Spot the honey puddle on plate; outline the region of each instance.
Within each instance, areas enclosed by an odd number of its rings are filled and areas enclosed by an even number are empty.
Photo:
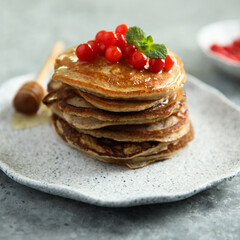
[[[41,125],[48,124],[50,123],[50,119],[51,113],[49,109],[44,105],[42,104],[40,109],[37,114],[31,116],[27,116],[16,112],[13,113],[11,121],[11,127],[16,130],[21,130],[35,127]]]

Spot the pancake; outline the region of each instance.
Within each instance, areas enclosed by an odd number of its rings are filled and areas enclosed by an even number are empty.
[[[89,129],[94,129],[103,127],[107,126],[118,125],[144,124],[157,122],[168,117],[174,113],[178,112],[184,105],[186,109],[185,95],[182,91],[178,91],[178,93],[173,99],[175,100],[170,100],[165,104],[159,104],[156,106],[146,110],[137,112],[126,112],[128,113],[120,112],[111,112],[102,110],[97,108],[85,101],[85,99],[78,95],[75,91],[70,88],[65,88],[60,90],[52,92],[45,97],[43,101],[46,105],[50,107],[54,113],[65,119],[68,122],[78,128]]]
[[[168,54],[174,56],[176,60],[176,62],[170,72],[165,71],[157,73],[153,73],[146,70],[139,70],[130,66],[124,59],[117,63],[111,63],[103,56],[96,57],[93,61],[87,62],[79,61],[75,53],[75,47],[64,51],[56,60],[55,67],[55,71],[51,79],[64,83],[82,91],[87,92],[100,97],[112,99],[139,100],[156,100],[165,97],[183,87],[183,85],[186,79],[186,75],[180,58],[175,54],[168,49]]]
[[[59,90],[66,87],[71,87],[69,86],[68,85],[63,83],[59,81],[53,80],[51,79],[49,83],[47,85],[47,91],[50,92]]]
[[[91,157],[105,162],[119,164],[127,166],[133,169],[145,166],[153,162],[165,159],[171,157],[174,152],[175,152],[187,144],[193,137],[193,131],[191,126],[189,131],[180,139],[176,142],[168,143],[153,142],[155,141],[135,143],[127,142],[118,142],[113,140],[107,139],[101,138],[103,139],[96,138],[79,132],[68,124],[67,122],[55,115],[53,115],[53,125],[58,135],[66,142],[71,146],[85,153]]]
[[[170,126],[163,124],[164,120],[160,122],[154,124],[134,126],[118,126],[118,128],[103,128],[91,130],[85,129],[77,129],[78,131],[98,138],[103,138],[101,137],[112,139],[118,141],[128,141],[132,142],[151,141],[155,141],[168,142],[176,140],[180,138],[188,132],[190,124],[189,118],[183,119]],[[129,127],[133,127],[132,128],[128,131]],[[173,120],[171,119],[168,121],[170,122]]]
[[[135,169],[147,166],[148,165],[157,161],[164,160],[171,158],[178,151],[184,147],[188,144],[188,142],[192,140],[194,136],[194,133],[192,125],[190,125],[190,129],[188,133],[183,136],[177,143],[171,144],[169,145],[167,149],[155,154],[144,156],[140,156],[133,159],[128,160],[128,162],[123,164],[122,162],[114,163],[117,164],[124,165],[130,168],[131,169]],[[113,163],[115,162],[110,162],[109,160],[109,163]]]
[[[127,122],[121,121],[102,121],[92,117],[82,117],[69,114],[63,112],[59,109],[57,104],[52,104],[50,107],[51,111],[57,115],[62,118],[75,127],[79,129],[95,129],[102,128],[108,126],[122,125],[137,124],[141,124],[152,123],[158,120],[155,119],[153,120],[150,119],[148,120],[143,120],[143,122],[139,121],[125,121]]]
[[[171,121],[174,117],[171,117],[171,119],[168,119],[167,124],[163,124],[164,120],[154,125],[152,123],[152,132],[150,129],[150,125],[141,125],[141,131],[129,132],[125,130],[127,129],[125,125],[120,126],[116,124],[118,129],[108,128],[102,128],[109,123],[103,122],[93,118],[83,118],[64,114],[55,106],[57,105],[53,105],[49,108],[53,111],[52,112],[67,122],[80,132],[88,133],[90,135],[97,137],[107,136],[114,139],[116,138],[116,134],[113,134],[114,132],[121,133],[117,139],[119,141],[124,141],[127,139],[130,141],[136,141],[134,142],[142,141],[144,136],[144,141],[151,139],[151,140],[167,142],[172,141],[179,138],[185,134],[188,129],[189,123],[188,125],[188,120],[184,121],[177,122],[175,118],[175,121]],[[161,139],[154,138],[157,133],[161,134]],[[134,129],[136,127],[131,124],[130,129]],[[171,132],[173,128],[176,128],[174,132]],[[163,131],[163,125],[165,125],[165,129]],[[146,132],[143,136],[141,132]],[[102,129],[97,129],[97,127],[101,128]],[[114,122],[112,124],[114,127]]]
[[[168,96],[164,98],[161,98],[157,100],[134,100],[130,101],[124,100],[117,100],[102,98],[95,95],[90,94],[86,92],[79,91],[79,94],[87,101],[96,107],[100,109],[101,109],[113,112],[131,112],[142,111],[150,108],[160,104],[164,105],[165,104],[169,102],[169,99],[176,97],[176,93],[172,95],[174,96]]]
[[[88,102],[97,108],[108,111],[115,112],[130,112],[146,110],[146,109],[150,108],[159,104],[165,104],[169,102],[169,101],[173,101],[177,96],[177,92],[175,92],[171,95],[164,98],[161,98],[157,100],[132,100],[132,101],[102,98],[95,95],[72,88]],[[51,80],[48,85],[48,91],[50,92],[54,91],[59,90],[62,88],[70,88],[70,86],[59,81],[53,80]]]
[[[91,130],[87,129],[78,129],[78,131],[97,137],[101,138],[101,137],[113,139],[119,141],[133,141],[137,142],[142,141],[168,141],[168,139],[172,139],[172,133],[174,137],[179,135],[179,131],[185,128],[188,128],[189,124],[189,117],[188,110],[184,107],[182,107],[182,110],[176,114],[169,117],[158,122],[150,124],[132,125],[123,125],[113,126],[96,129]],[[186,131],[188,130],[183,130]]]

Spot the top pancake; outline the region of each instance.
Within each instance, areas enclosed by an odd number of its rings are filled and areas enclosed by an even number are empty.
[[[145,70],[139,70],[128,64],[127,60],[122,60],[117,63],[110,63],[105,57],[99,56],[92,61],[88,62],[79,61],[75,53],[75,48],[71,48],[62,53],[56,60],[55,67],[55,72],[52,79],[65,83],[81,90],[101,97],[113,99],[152,100],[162,98],[183,87],[186,77],[180,58],[177,55],[170,51],[168,53],[176,58],[176,62],[171,71],[167,72],[166,71],[155,73]]]

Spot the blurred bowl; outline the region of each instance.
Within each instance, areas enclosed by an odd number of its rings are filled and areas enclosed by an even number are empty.
[[[210,50],[210,46],[215,43],[222,45],[225,45],[233,42],[236,38],[240,37],[240,20],[224,20],[226,21],[221,21],[210,24],[202,28],[199,32],[197,36],[197,40],[200,47],[204,53],[213,64],[220,69],[231,75],[236,77],[240,79],[240,62],[236,62],[229,60],[226,58],[218,56],[218,55]]]

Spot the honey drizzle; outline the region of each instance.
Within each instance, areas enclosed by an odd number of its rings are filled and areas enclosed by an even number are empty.
[[[36,127],[40,125],[49,124],[50,122],[51,111],[44,105],[42,104],[40,109],[37,114],[36,114],[29,116],[24,115],[20,113],[14,112],[12,116],[11,123],[11,127],[16,130],[22,130]]]

